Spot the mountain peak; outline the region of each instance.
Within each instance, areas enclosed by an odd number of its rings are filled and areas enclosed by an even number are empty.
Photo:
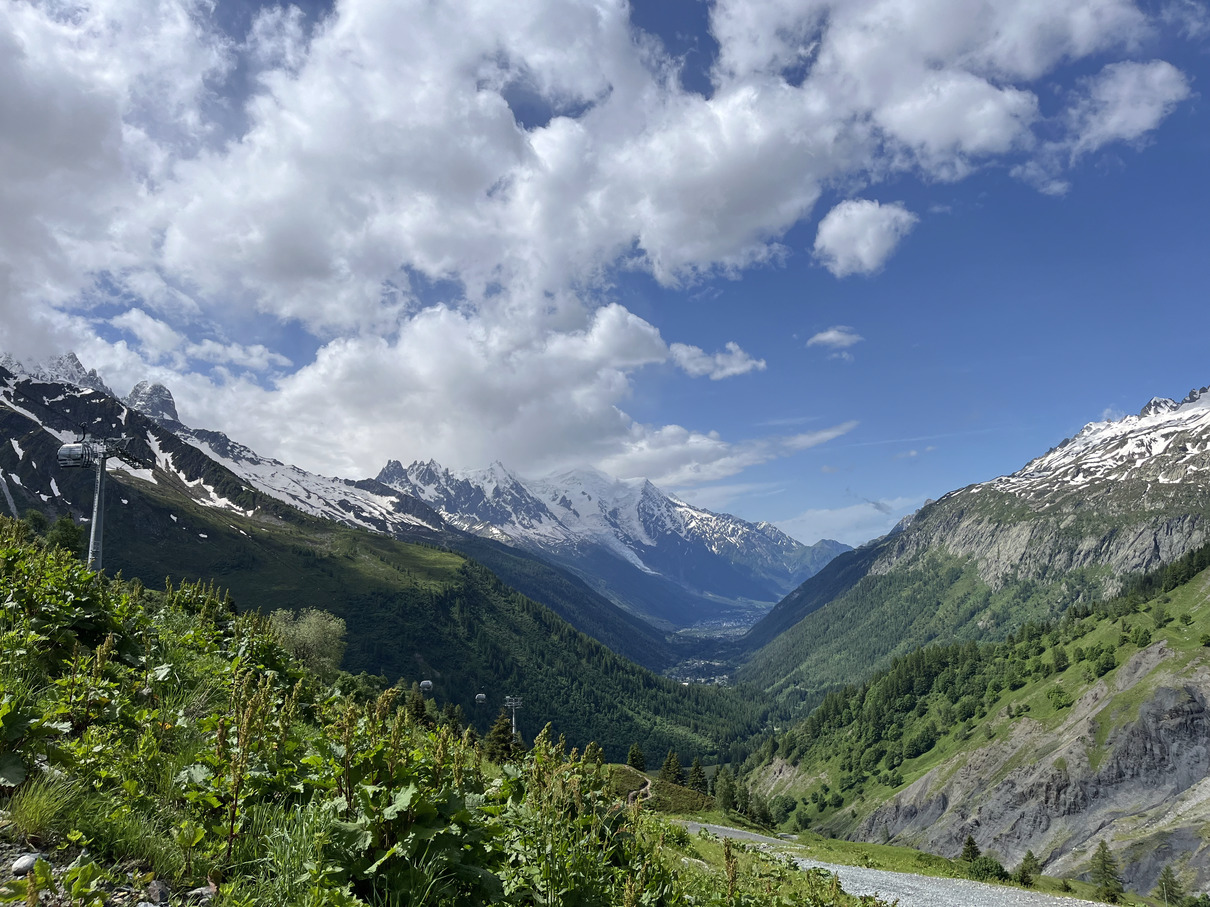
[[[129,407],[157,421],[180,422],[172,394],[164,385],[143,380],[137,383],[123,402]]]
[[[117,397],[104,382],[95,369],[86,369],[73,351],[48,360],[36,369],[35,376],[44,380],[65,382],[99,391],[111,396]]]
[[[1176,409],[1178,405],[1175,400],[1169,398],[1159,397],[1153,397],[1142,409],[1139,413],[1140,418],[1171,412]]]

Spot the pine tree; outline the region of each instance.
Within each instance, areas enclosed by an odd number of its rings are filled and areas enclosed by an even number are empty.
[[[980,850],[972,835],[968,834],[963,846],[960,859],[967,862],[972,862],[980,856]]]
[[[1018,883],[1026,887],[1031,887],[1041,872],[1041,868],[1040,864],[1032,850],[1028,850],[1025,855],[1016,873],[1016,879]]]
[[[1171,865],[1165,865],[1158,879],[1154,894],[1156,898],[1164,901],[1165,905],[1177,905],[1184,899],[1184,893],[1182,887]]]
[[[646,772],[646,766],[645,758],[638,744],[634,742],[629,750],[627,758],[627,765],[640,772]]]
[[[427,705],[418,685],[414,683],[405,700],[405,706],[408,717],[413,723],[430,730],[434,727],[434,723],[427,710]]]
[[[510,713],[507,708],[503,708],[489,731],[485,743],[485,755],[491,761],[497,764],[503,764],[511,760],[515,750],[515,744]]]
[[[660,770],[659,779],[672,784],[681,785],[684,781],[684,774],[677,753],[670,749]]]
[[[708,792],[709,784],[699,757],[695,757],[691,766],[687,781],[687,787],[704,794]]]
[[[1097,885],[1097,896],[1102,900],[1111,904],[1117,903],[1124,890],[1117,862],[1105,841],[1102,838],[1093,857],[1091,867],[1091,881]]]

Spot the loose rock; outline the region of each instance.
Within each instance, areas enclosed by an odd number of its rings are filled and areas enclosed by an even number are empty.
[[[39,853],[24,854],[13,862],[12,867],[12,874],[18,877],[22,877],[32,871],[38,859],[43,856]]]

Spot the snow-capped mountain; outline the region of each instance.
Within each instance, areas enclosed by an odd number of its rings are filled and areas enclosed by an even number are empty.
[[[1009,475],[954,491],[923,511],[908,530],[896,537],[885,561],[890,563],[927,545],[942,544],[953,553],[976,558],[981,575],[995,586],[1008,576],[1040,580],[1086,566],[1105,565],[1113,576],[1152,569],[1177,558],[1210,538],[1210,388],[1194,389],[1181,402],[1155,397],[1137,415],[1090,423],[1081,432]]]
[[[253,570],[259,554],[237,552],[244,540],[257,546],[237,522],[268,534],[264,538],[293,539],[302,513],[344,525],[458,551],[492,570],[501,580],[623,656],[658,671],[677,659],[677,652],[660,631],[595,592],[569,574],[530,554],[450,527],[424,502],[372,480],[355,481],[318,476],[260,455],[219,432],[192,429],[181,423],[171,393],[162,386],[141,382],[124,401],[96,389],[33,374],[10,357],[0,356],[0,503],[0,511],[16,517],[33,508],[50,517],[67,512],[86,520],[91,512],[93,481],[91,470],[60,468],[55,454],[62,443],[74,440],[83,426],[93,439],[127,438],[129,451],[156,464],[152,469],[134,469],[110,459],[109,472],[123,474],[107,494],[107,525],[126,525],[128,540],[118,548],[119,566],[158,583],[164,575],[182,569],[180,562],[162,560],[175,544],[213,549],[216,560],[208,562],[205,552],[197,552],[197,562],[230,579],[230,570]],[[214,517],[226,512],[238,517],[219,531],[237,535],[220,543],[214,536]]]
[[[141,381],[116,411],[109,404],[118,401],[93,370],[86,370],[72,353],[26,371],[9,355],[0,364],[10,377],[0,385],[0,402],[53,432],[60,442],[74,439],[73,432],[83,423],[96,438],[131,437],[132,449],[153,460],[158,468],[180,480],[201,505],[248,513],[245,492],[257,492],[290,505],[308,514],[375,531],[396,534],[406,529],[438,531],[445,527],[437,514],[420,502],[375,482],[322,477],[262,456],[218,432],[190,429],[178,420],[174,398],[164,386]],[[36,492],[45,503],[59,495],[51,473],[31,460],[24,480],[46,485]],[[156,424],[131,432],[128,411],[140,411]],[[213,464],[224,466],[237,480],[215,478]],[[130,471],[130,467],[112,459],[110,469]],[[23,470],[13,469],[11,479],[20,483]],[[146,481],[159,481],[152,471],[143,471]],[[192,448],[205,454],[205,462],[190,452]]]
[[[36,363],[28,368],[9,353],[0,354],[0,367],[14,374],[38,379],[45,382],[59,382],[100,391],[111,396],[115,396],[102,380],[95,369],[86,369],[73,351]]]
[[[955,493],[972,495],[988,488],[1015,495],[1035,508],[1055,505],[1067,499],[1084,506],[1108,494],[1120,495],[1124,487],[1134,486],[1136,494],[1154,499],[1165,496],[1163,486],[1204,485],[1210,477],[1210,387],[1192,390],[1180,403],[1170,398],[1153,398],[1137,415],[1087,424],[1083,430],[1015,473]]]
[[[769,605],[848,547],[829,541],[806,547],[766,522],[756,524],[696,507],[663,492],[644,479],[619,480],[592,469],[578,469],[535,480],[521,479],[498,462],[482,471],[453,472],[432,461],[405,466],[392,459],[378,475],[378,481],[425,501],[458,528],[538,552],[574,570],[620,604],[654,619],[682,625],[720,620]]]
[[[1182,401],[1154,397],[1137,415],[1089,423],[1080,432],[1013,473],[956,490],[923,507],[902,529],[836,560],[785,599],[747,635],[750,646],[764,646],[782,634],[776,645],[793,646],[792,634],[811,634],[823,644],[832,645],[805,616],[837,604],[868,575],[881,576],[887,588],[910,585],[909,577],[943,560],[973,588],[946,631],[972,623],[982,632],[1052,615],[1074,601],[1115,593],[1124,575],[1157,569],[1210,541],[1210,387],[1192,390]],[[887,615],[886,621],[905,619],[901,613]],[[903,611],[902,600],[890,603]]]

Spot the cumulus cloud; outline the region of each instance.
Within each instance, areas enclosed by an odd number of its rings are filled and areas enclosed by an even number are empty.
[[[603,460],[603,468],[612,474],[622,477],[647,476],[657,484],[678,487],[718,481],[748,468],[822,444],[848,433],[859,425],[855,420],[812,432],[727,443],[716,433],[695,432],[676,425],[659,427],[634,426],[627,450]]]
[[[868,275],[880,269],[902,239],[908,234],[918,221],[918,217],[899,204],[893,203],[884,205],[872,200],[856,199],[842,202],[832,208],[819,223],[814,248],[815,258],[837,278],[859,273]]]
[[[697,377],[708,376],[712,381],[744,374],[756,370],[763,370],[767,367],[764,359],[754,359],[733,342],[728,342],[725,346],[725,351],[713,354],[708,354],[698,347],[682,343],[672,343],[669,348],[673,361],[690,376]]]
[[[1071,151],[1073,158],[1097,150],[1109,143],[1119,141],[1135,141],[1155,130],[1179,102],[1189,97],[1191,90],[1185,77],[1177,68],[1164,61],[1152,61],[1148,63],[1125,62],[1106,65],[1097,76],[1085,82],[1086,94],[1069,112],[1068,117],[1072,134]]]
[[[786,232],[812,218],[824,187],[868,185],[893,177],[955,180],[990,164],[1033,169],[1057,188],[1087,154],[1111,142],[1145,139],[1188,93],[1188,80],[1169,64],[1112,62],[1080,88],[1066,115],[1067,145],[1039,142],[1039,98],[1054,93],[1057,68],[1098,54],[1114,60],[1164,21],[1149,21],[1131,0],[934,0],[715,0],[709,25],[720,50],[705,95],[681,90],[677,60],[633,25],[624,0],[342,1],[317,25],[290,7],[265,7],[243,34],[229,34],[204,0],[32,0],[0,5],[0,346],[56,352],[71,346],[117,382],[149,376],[172,385],[190,422],[224,429],[276,456],[325,471],[372,472],[386,456],[430,455],[466,466],[501,457],[525,472],[574,458],[632,475],[719,477],[800,449],[821,434],[732,440],[674,424],[640,425],[625,409],[644,367],[665,362],[710,379],[760,372],[766,364],[732,343],[713,353],[684,343],[617,304],[611,287],[618,270],[642,270],[667,287],[683,287],[787,258]],[[838,204],[819,223],[814,256],[836,276],[877,272],[918,219],[902,205],[855,199]],[[307,338],[287,349],[247,331],[255,317]],[[1162,6],[1193,30],[1185,0]]]

